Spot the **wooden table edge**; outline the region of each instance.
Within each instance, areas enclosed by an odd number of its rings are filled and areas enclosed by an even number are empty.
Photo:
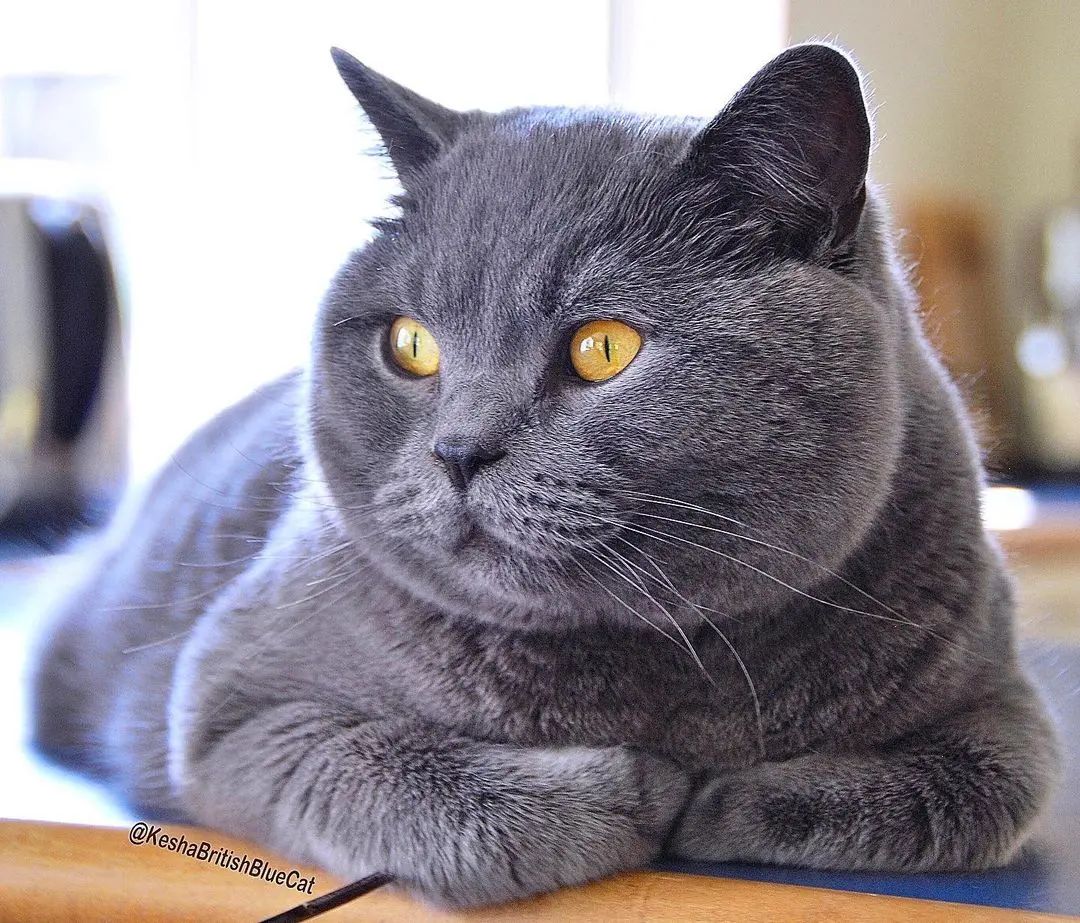
[[[80,923],[135,920],[157,923],[194,920],[257,921],[309,899],[305,894],[151,844],[131,845],[127,829],[7,820],[0,822],[0,918],[31,922],[63,919]],[[849,919],[912,923],[939,921],[1010,923],[1079,919],[1024,911],[667,872],[634,872],[515,904],[464,913],[435,910],[385,888],[320,917],[330,923],[353,921],[538,921],[756,921],[806,923]],[[282,871],[292,870],[293,864],[260,847],[207,829],[163,824],[163,833],[263,861]],[[314,895],[336,888],[343,882],[317,870],[298,869],[299,877],[315,876]]]

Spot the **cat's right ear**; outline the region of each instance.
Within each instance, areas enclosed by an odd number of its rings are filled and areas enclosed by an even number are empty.
[[[452,144],[475,113],[463,113],[445,108],[384,77],[339,48],[332,48],[331,54],[339,73],[379,136],[404,186]]]

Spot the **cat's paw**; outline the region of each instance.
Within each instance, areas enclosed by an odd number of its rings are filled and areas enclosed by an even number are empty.
[[[492,775],[486,782],[485,790],[467,805],[457,805],[461,826],[443,833],[452,841],[427,841],[399,877],[401,886],[428,903],[455,908],[501,903],[581,883],[642,866],[657,856],[689,792],[689,777],[673,763],[629,748],[576,748],[532,751],[503,777]]]
[[[734,861],[743,858],[748,845],[757,835],[754,815],[758,797],[757,793],[758,769],[754,767],[745,770],[733,772],[711,778],[695,791],[665,847],[667,853],[685,858],[715,862]]]
[[[638,793],[639,804],[635,815],[643,840],[661,845],[671,832],[676,818],[683,809],[690,794],[690,779],[687,773],[670,761],[641,751],[628,750],[628,761],[635,778],[635,788]],[[655,853],[647,858],[655,858]]]

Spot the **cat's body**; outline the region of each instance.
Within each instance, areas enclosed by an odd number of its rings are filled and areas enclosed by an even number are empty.
[[[954,391],[925,345],[874,196],[864,206],[858,132],[823,159],[832,179],[768,214],[723,192],[724,209],[682,230],[698,171],[672,176],[688,149],[705,158],[700,127],[535,111],[495,117],[451,114],[347,62],[344,74],[382,132],[410,196],[404,219],[346,264],[322,310],[311,368],[267,387],[202,430],[163,474],[133,528],[118,535],[51,635],[37,680],[37,738],[45,749],[103,772],[140,805],[227,828],[350,876],[383,869],[428,898],[462,904],[504,900],[634,866],[667,849],[691,857],[893,869],[976,868],[1007,861],[1022,841],[1055,773],[1053,734],[1014,658],[1009,587],[999,555],[979,523],[979,464]],[[642,356],[609,384],[582,386],[551,363],[582,300],[585,317],[628,313],[646,333]],[[382,317],[421,312],[443,349],[439,379],[406,379],[385,361]],[[754,128],[755,95],[816,78],[839,97],[852,89],[832,50],[794,50],[728,108]],[[457,493],[427,452],[449,430],[500,448]],[[735,132],[724,129],[725,163],[748,169]]]

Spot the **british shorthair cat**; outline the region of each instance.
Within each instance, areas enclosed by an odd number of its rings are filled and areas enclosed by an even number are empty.
[[[381,138],[403,189],[396,214],[342,266],[316,317],[310,362],[209,422],[158,477],[133,522],[103,542],[92,575],[70,596],[45,642],[35,682],[35,736],[41,749],[107,779],[141,810],[215,826],[348,877],[381,870],[427,901],[458,907],[504,901],[634,868],[660,855],[875,870],[981,869],[1009,861],[1022,842],[1057,772],[1053,729],[1014,655],[1011,590],[999,551],[980,523],[981,466],[959,398],[924,339],[881,203],[866,179],[871,135],[858,74],[844,55],[825,45],[799,45],[773,59],[709,123],[547,107],[460,113],[432,103],[335,50],[336,66]]]

